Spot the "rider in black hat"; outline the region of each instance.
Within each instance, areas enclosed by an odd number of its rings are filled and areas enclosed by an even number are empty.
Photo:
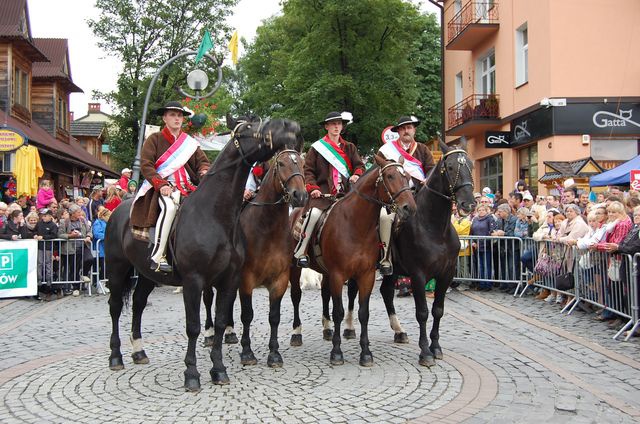
[[[200,178],[208,171],[210,163],[206,156],[200,148],[198,142],[182,131],[184,116],[190,116],[191,112],[176,101],[171,101],[155,111],[161,116],[165,126],[162,131],[152,134],[145,140],[141,154],[141,173],[145,179],[135,199],[131,215],[131,225],[140,229],[155,226],[156,230],[154,240],[155,245],[151,256],[153,269],[159,272],[172,272],[172,267],[167,262],[165,257],[166,245],[169,233],[181,196],[186,196],[193,191]],[[171,153],[166,152],[172,147]]]
[[[304,170],[306,186],[310,196],[300,241],[297,246],[294,255],[299,266],[305,267],[309,265],[306,253],[308,242],[322,211],[331,205],[332,201],[330,197],[334,198],[347,192],[351,184],[356,182],[365,169],[364,164],[359,155],[355,145],[345,140],[341,136],[343,129],[354,119],[350,112],[329,112],[320,124],[324,127],[327,133],[324,137],[313,144],[305,156]]]
[[[411,177],[412,182],[414,186],[419,186],[425,182],[427,173],[435,165],[433,157],[429,149],[425,144],[416,142],[415,138],[416,128],[420,123],[417,117],[411,115],[409,116],[401,116],[398,120],[397,124],[391,128],[391,131],[398,133],[399,137],[397,141],[389,142],[381,147],[378,153],[389,160],[398,160],[401,155],[404,159],[403,165],[406,171]],[[379,233],[383,250],[383,258],[380,263],[380,272],[384,275],[391,275],[393,272],[391,256],[389,247],[393,222],[395,214],[387,212],[385,208],[381,209],[379,228]]]

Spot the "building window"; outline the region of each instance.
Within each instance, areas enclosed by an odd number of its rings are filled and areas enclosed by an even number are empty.
[[[488,54],[478,61],[478,67],[480,76],[479,87],[481,94],[496,94],[496,80],[495,71],[496,67],[495,60],[495,53],[493,48]]]
[[[481,160],[480,163],[480,183],[481,187],[479,189],[486,187],[490,187],[493,193],[499,190],[499,191],[503,192],[503,175],[502,154],[501,154]]]
[[[519,150],[519,178],[525,181],[531,193],[537,193],[538,175],[538,152],[537,143],[526,148]]]
[[[58,110],[57,123],[58,127],[66,130],[67,128],[68,120],[68,116],[67,103],[60,96],[58,99]]]
[[[516,87],[528,82],[528,30],[527,23],[526,23],[516,30],[516,35],[515,39],[516,45]]]
[[[640,140],[632,139],[594,139],[592,138],[590,142],[590,154],[593,159],[597,161],[599,165],[606,169],[610,169],[640,154]]]
[[[455,76],[455,104],[456,104],[460,103],[463,99],[463,80],[462,71]]]
[[[0,173],[3,174],[12,174],[15,155],[14,153],[6,153],[4,154],[0,154]]]
[[[25,108],[29,109],[29,76],[27,72],[16,66],[14,70],[13,91],[13,104],[22,106]]]

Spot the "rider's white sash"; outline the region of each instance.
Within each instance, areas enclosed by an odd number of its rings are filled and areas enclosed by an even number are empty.
[[[344,177],[348,179],[351,175],[348,167],[343,158],[327,143],[321,139],[312,144],[311,148],[312,147],[332,166]]]
[[[402,149],[397,146],[395,142],[388,142],[382,146],[379,150],[387,160],[393,160],[398,162],[401,155],[404,159],[403,167],[408,174],[422,182],[426,181],[426,177],[421,162]]]

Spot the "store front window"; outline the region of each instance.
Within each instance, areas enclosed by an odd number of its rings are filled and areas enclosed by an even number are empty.
[[[504,193],[503,190],[503,167],[502,154],[501,154],[481,160],[480,163],[480,187],[475,187],[479,190],[485,187],[490,187],[493,193],[494,193],[498,190]]]
[[[519,150],[519,178],[525,181],[531,193],[536,194],[537,193],[538,175],[538,154],[537,143],[526,148]]]
[[[623,163],[636,156],[640,153],[639,141],[635,139],[593,139],[592,137],[590,144],[591,157],[601,166],[606,169],[610,169]]]

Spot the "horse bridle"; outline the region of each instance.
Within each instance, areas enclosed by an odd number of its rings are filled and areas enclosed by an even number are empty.
[[[440,167],[440,173],[445,175],[449,186],[450,197],[432,188],[425,184],[425,188],[451,202],[456,203],[456,195],[457,191],[466,186],[474,187],[473,178],[473,174],[468,164],[467,155],[467,151],[460,149],[455,149],[444,154],[438,166]],[[455,153],[459,153],[464,155],[464,157],[458,157],[458,166],[455,173],[455,178],[452,180],[446,166],[445,161],[446,158]],[[460,171],[463,165],[468,169],[471,179],[472,180],[458,185],[458,181],[460,177]]]
[[[389,203],[384,202],[372,197],[365,194],[356,189],[355,192],[364,199],[377,204],[383,206],[389,207],[392,212],[396,212],[398,208],[396,201],[400,194],[411,189],[408,185],[404,187],[394,194],[392,194],[387,185],[383,177],[383,174],[386,169],[394,166],[399,167],[404,171],[404,168],[402,164],[394,162],[379,168],[378,176],[375,183],[376,191],[381,181],[386,193],[389,198]]]
[[[285,179],[283,180],[280,174],[280,166],[278,160],[280,156],[286,153],[299,155],[298,151],[291,149],[285,149],[278,153],[274,160],[275,163],[273,171],[277,176],[282,192],[281,198],[274,202],[259,202],[249,201],[250,204],[257,206],[261,206],[276,205],[282,203],[290,203],[291,197],[287,189],[288,184],[293,178],[298,177],[302,178],[304,183],[304,176],[299,172],[294,172]],[[297,158],[292,158],[293,162],[297,164]]]
[[[252,138],[260,140],[258,144],[257,150],[261,150],[264,145],[272,149],[273,147],[273,139],[271,131],[266,134],[262,134],[261,132],[263,124],[261,117],[259,123],[257,130],[248,135],[238,134],[237,131],[241,125],[246,124],[247,128],[251,129],[251,122],[243,121],[239,121],[231,132],[231,138],[235,147],[238,151],[244,164],[250,167],[252,166],[246,159],[246,155],[240,143],[241,138]]]

